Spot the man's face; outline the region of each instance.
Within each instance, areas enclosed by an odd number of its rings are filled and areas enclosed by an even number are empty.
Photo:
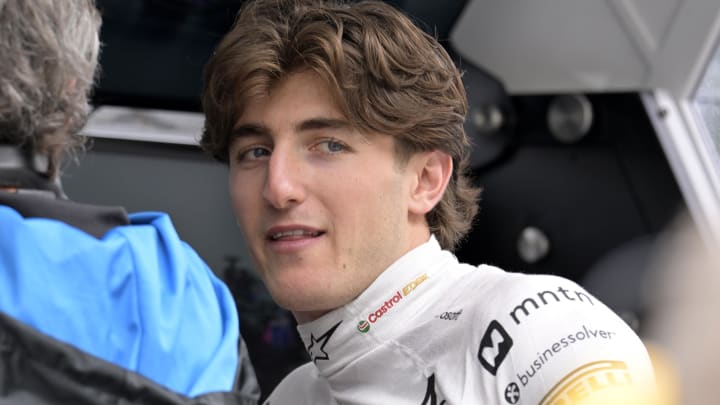
[[[419,238],[409,223],[408,203],[410,190],[416,181],[413,172],[395,161],[393,139],[387,135],[359,132],[351,127],[336,105],[324,81],[310,71],[290,75],[273,87],[269,95],[252,99],[236,124],[229,154],[230,166],[229,186],[234,210],[261,276],[277,304],[293,311],[301,323],[353,300],[389,265],[412,248]]]

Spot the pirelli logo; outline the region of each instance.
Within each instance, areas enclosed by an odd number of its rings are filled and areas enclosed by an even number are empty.
[[[541,401],[539,405],[571,405],[591,402],[594,395],[613,389],[625,389],[632,385],[631,377],[626,364],[620,361],[605,360],[586,364],[574,370],[555,385]]]

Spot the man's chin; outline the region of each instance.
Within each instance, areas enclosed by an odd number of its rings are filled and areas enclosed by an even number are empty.
[[[302,324],[306,323],[311,322],[321,317],[332,310],[320,310],[318,311],[292,311],[293,314],[298,324]]]

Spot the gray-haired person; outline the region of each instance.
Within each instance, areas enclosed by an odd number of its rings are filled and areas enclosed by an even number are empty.
[[[66,199],[58,180],[63,159],[83,148],[83,138],[77,134],[89,115],[88,96],[96,76],[101,18],[91,0],[0,0],[0,403],[24,404],[93,403],[212,404],[257,402],[257,384],[242,343],[234,302],[227,288],[188,245],[181,241],[166,214],[148,212],[128,215],[123,208],[81,204]]]

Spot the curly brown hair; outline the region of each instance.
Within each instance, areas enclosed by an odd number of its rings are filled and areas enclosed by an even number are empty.
[[[405,162],[414,152],[440,150],[453,157],[453,173],[443,198],[426,217],[430,229],[445,249],[453,250],[470,228],[477,211],[478,190],[468,177],[468,157],[470,145],[463,126],[467,110],[467,97],[457,67],[439,42],[416,26],[400,11],[380,1],[347,2],[312,0],[260,0],[248,3],[241,10],[232,29],[221,41],[205,68],[202,103],[207,118],[200,145],[219,161],[227,162],[232,129],[249,99],[268,94],[274,85],[289,74],[303,70],[313,71],[326,80],[341,111],[358,130],[394,136],[398,161]]]

